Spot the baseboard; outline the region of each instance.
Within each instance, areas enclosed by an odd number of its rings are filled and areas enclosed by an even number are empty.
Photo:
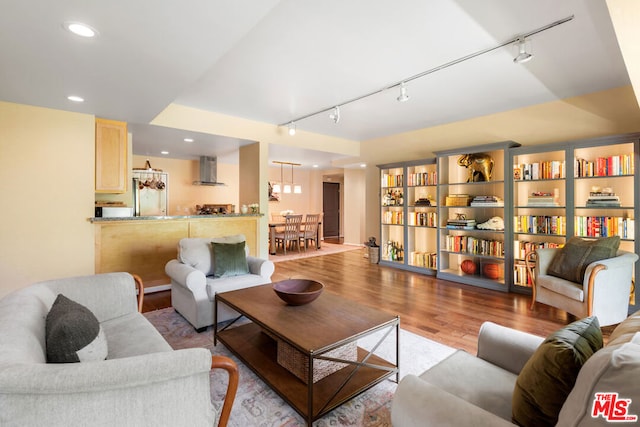
[[[171,284],[164,284],[166,285],[161,285],[149,287],[144,289],[144,293],[147,294],[170,290],[171,288]]]

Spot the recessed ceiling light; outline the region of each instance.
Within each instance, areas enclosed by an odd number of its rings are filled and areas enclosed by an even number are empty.
[[[161,151],[161,154],[166,155],[170,154],[169,153],[169,151]]]
[[[99,33],[95,29],[86,24],[78,22],[74,22],[68,21],[63,24],[63,27],[74,34],[79,36],[89,38],[94,37]]]
[[[314,168],[318,168],[320,166],[316,164],[315,164],[311,166]]]
[[[192,138],[184,138],[184,140],[182,141],[187,142],[194,142],[194,139]]]
[[[75,102],[84,102],[84,98],[75,95],[71,95],[66,98],[69,100]]]
[[[367,165],[364,163],[360,164],[361,169],[362,168],[365,168]]]

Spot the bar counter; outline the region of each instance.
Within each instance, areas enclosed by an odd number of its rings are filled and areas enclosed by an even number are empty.
[[[168,261],[177,257],[177,245],[180,239],[187,237],[219,237],[237,234],[245,235],[250,255],[256,256],[260,242],[259,224],[262,214],[216,214],[212,215],[162,216],[99,218],[88,219],[95,225],[95,272],[100,273],[124,271],[140,275],[146,287],[169,285],[170,280],[163,270]]]

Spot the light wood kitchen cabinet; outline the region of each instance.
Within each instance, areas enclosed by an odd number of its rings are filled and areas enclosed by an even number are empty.
[[[123,193],[127,191],[127,150],[127,126],[126,122],[103,119],[96,118],[96,124],[95,153],[96,157],[95,174],[95,189],[96,193]]]

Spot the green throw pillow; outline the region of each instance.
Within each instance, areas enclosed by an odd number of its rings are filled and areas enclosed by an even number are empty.
[[[572,323],[550,335],[539,347],[527,362],[517,378],[512,400],[512,421],[521,426],[552,426],[556,424],[558,416],[563,405],[574,385],[579,372],[586,360],[603,346],[603,339],[597,317],[593,316]]]
[[[52,363],[63,363],[105,360],[108,354],[107,341],[101,326],[95,316],[89,309],[59,293],[46,318],[45,325],[45,334],[47,362]]]
[[[550,275],[558,277],[574,282],[579,283],[583,282],[586,269],[588,265],[595,261],[612,258],[616,256],[620,243],[620,237],[616,236],[591,240],[587,240],[574,236],[569,239],[564,246],[556,253],[549,266],[547,272]]]
[[[212,242],[214,270],[214,277],[227,277],[241,275],[249,273],[248,265],[246,257],[245,246],[245,242],[233,243],[222,243]]]

